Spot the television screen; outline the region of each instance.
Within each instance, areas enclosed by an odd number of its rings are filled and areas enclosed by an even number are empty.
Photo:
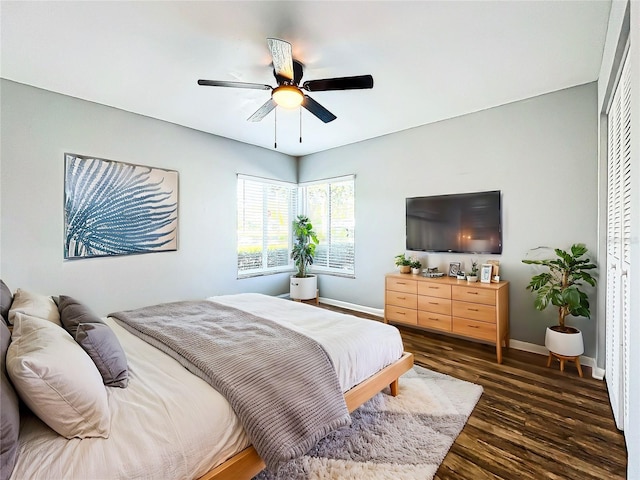
[[[416,251],[497,254],[502,253],[501,210],[501,191],[490,191],[486,192],[406,198],[406,249]]]

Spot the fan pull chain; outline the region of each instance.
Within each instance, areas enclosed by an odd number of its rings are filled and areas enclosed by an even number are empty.
[[[299,130],[300,134],[299,139],[299,143],[302,143],[302,109],[303,108],[299,107]]]
[[[278,108],[274,109],[274,149],[277,149],[277,109]]]

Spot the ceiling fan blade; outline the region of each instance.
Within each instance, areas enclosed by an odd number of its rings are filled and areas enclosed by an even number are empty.
[[[336,119],[337,117],[320,104],[307,95],[304,95],[304,100],[302,106],[326,124]]]
[[[272,38],[267,38],[268,47],[272,56],[275,75],[283,77],[291,81],[294,79],[293,61],[291,44],[283,40]]]
[[[362,76],[343,77],[327,79],[305,81],[302,88],[309,91],[347,90],[356,89],[369,89],[373,87],[373,77],[370,75],[360,75]]]
[[[205,86],[231,87],[236,88],[254,89],[265,90],[272,90],[271,86],[264,84],[260,84],[240,82],[222,81],[208,80],[198,79],[198,85]]]
[[[253,114],[246,120],[256,122],[260,121],[269,113],[276,107],[276,102],[271,98],[266,102]]]

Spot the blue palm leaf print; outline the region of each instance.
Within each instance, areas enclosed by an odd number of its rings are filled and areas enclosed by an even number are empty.
[[[97,256],[118,255],[176,249],[177,232],[177,181],[172,189],[164,181],[172,174],[177,177],[177,173],[129,164],[66,154],[65,177],[65,218],[66,222],[65,258],[79,258]]]

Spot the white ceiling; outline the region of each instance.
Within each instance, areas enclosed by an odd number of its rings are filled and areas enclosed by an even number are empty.
[[[271,149],[274,145],[274,111],[257,124],[245,120],[270,97],[269,91],[197,86],[198,78],[274,84],[266,38],[276,36],[293,44],[294,57],[305,65],[303,80],[370,74],[375,78],[373,90],[314,92],[309,94],[339,118],[326,125],[304,110],[302,115],[303,143],[299,143],[299,112],[277,109],[277,150],[297,157],[597,80],[611,1],[585,0],[418,1],[338,2],[331,1],[251,2],[239,1],[217,2],[30,2],[2,1],[0,5],[1,27],[1,77]]]

